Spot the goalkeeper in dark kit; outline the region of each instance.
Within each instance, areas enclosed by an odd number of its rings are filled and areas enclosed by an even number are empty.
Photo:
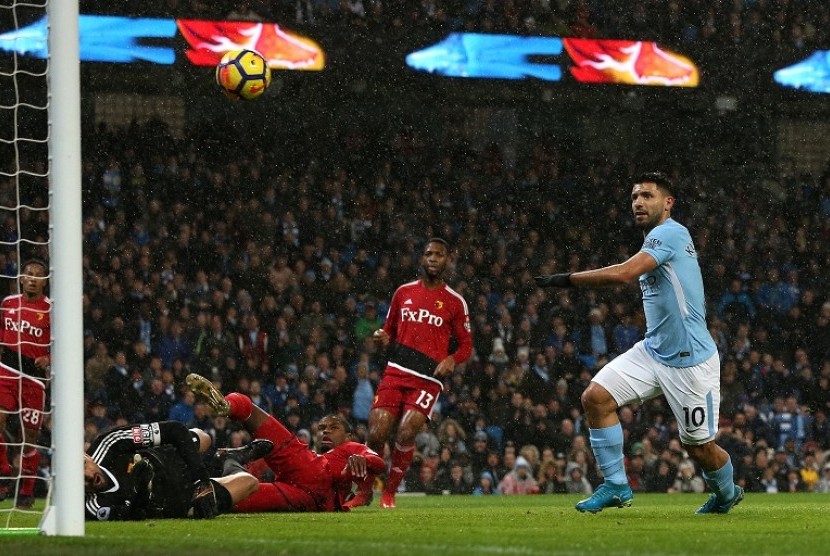
[[[188,429],[181,422],[163,421],[117,427],[98,436],[85,454],[84,472],[85,490],[85,515],[88,520],[134,520],[168,518],[185,518],[208,519],[228,511],[257,490],[259,481],[239,466],[239,461],[256,459],[270,452],[273,447],[271,442],[258,440],[240,448],[225,451],[237,451],[233,458],[224,458],[224,464],[236,468],[224,470],[226,476],[211,478],[201,455],[211,446],[211,439],[205,432],[198,429]]]

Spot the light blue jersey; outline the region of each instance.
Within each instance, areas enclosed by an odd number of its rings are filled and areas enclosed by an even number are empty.
[[[642,293],[647,328],[644,341],[647,352],[658,361],[671,367],[687,367],[699,364],[710,358],[716,352],[716,346],[710,335],[706,322],[705,303],[702,277],[693,242],[687,228],[672,219],[667,219],[664,223],[652,229],[645,239],[641,250],[654,258],[658,265],[656,269],[640,276],[639,281]]]

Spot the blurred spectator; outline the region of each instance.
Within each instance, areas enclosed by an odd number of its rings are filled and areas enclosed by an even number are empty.
[[[651,471],[646,474],[645,479],[645,490],[648,492],[660,492],[665,493],[674,487],[676,475],[668,461],[662,460],[658,460],[653,467]]]
[[[423,424],[421,431],[419,431],[415,438],[415,445],[417,452],[421,454],[424,458],[438,457],[442,446],[440,441],[436,435],[432,432],[432,421]]]
[[[375,303],[370,301],[365,303],[363,312],[357,320],[354,326],[354,335],[356,343],[360,344],[367,338],[368,338],[377,330],[383,326],[384,320],[378,315]]]
[[[647,490],[645,465],[644,456],[644,450],[641,443],[636,443],[632,446],[632,450],[627,460],[626,473],[628,477],[630,487],[634,492]]]
[[[174,359],[180,359],[189,363],[193,348],[189,339],[184,336],[184,325],[178,320],[174,320],[169,327],[169,331],[160,338],[156,349],[156,353],[160,358],[163,366],[166,368],[172,368]]]
[[[263,377],[262,369],[269,351],[269,337],[267,333],[260,328],[259,318],[256,314],[252,313],[244,317],[244,329],[238,336],[238,347],[240,351],[242,359],[247,362],[248,368],[254,373],[251,377]]]
[[[114,361],[110,355],[107,345],[103,342],[97,342],[95,345],[94,355],[86,360],[84,371],[85,383],[85,390],[88,396],[95,397],[101,397],[105,396],[105,381],[108,371],[113,366]]]
[[[824,464],[822,468],[822,473],[821,478],[818,483],[815,491],[819,493],[828,494],[830,493],[830,462]]]
[[[775,466],[771,466],[763,469],[762,476],[760,480],[761,491],[769,494],[773,494],[779,492],[779,482],[777,476],[777,470]]]
[[[811,430],[811,420],[809,416],[801,411],[796,397],[792,396],[788,396],[783,402],[778,398],[775,406],[772,425],[773,432],[776,436],[778,446],[784,446],[787,440],[792,440],[794,443],[794,448],[798,451],[804,442],[810,439]]]
[[[799,473],[799,477],[804,486],[804,490],[808,492],[812,492],[816,490],[820,477],[820,467],[815,454],[813,451],[808,451],[805,456]]]
[[[106,402],[102,399],[98,398],[91,401],[88,407],[88,415],[86,421],[99,431],[106,431],[114,426],[114,421],[108,416]]]
[[[407,492],[422,492],[428,494],[441,494],[441,486],[436,479],[436,470],[434,466],[425,462],[419,466],[417,479],[407,486]]]
[[[368,363],[364,362],[358,364],[356,372],[356,383],[353,394],[352,417],[359,423],[367,423],[370,409],[373,402],[376,385],[370,376]],[[416,438],[416,447],[417,445],[417,436]]]
[[[441,446],[448,448],[453,456],[460,454],[467,453],[467,449],[465,441],[466,437],[466,432],[460,426],[458,422],[450,418],[445,418],[438,427],[437,436]]]
[[[572,462],[567,465],[565,475],[565,487],[568,494],[579,494],[589,496],[593,493],[593,489],[584,474],[582,467],[576,463]]]
[[[799,471],[795,469],[791,469],[787,474],[786,479],[786,485],[785,492],[793,493],[800,492],[807,492],[808,490],[807,486],[801,477]]]
[[[553,397],[554,393],[554,381],[550,375],[550,371],[545,354],[540,352],[536,356],[534,362],[529,371],[525,373],[519,388],[525,397],[530,398],[534,404],[543,404]]]
[[[743,283],[739,278],[733,278],[730,282],[728,290],[721,295],[717,305],[717,309],[716,313],[718,317],[733,325],[742,322],[755,319],[755,307],[750,297],[745,290]]]
[[[564,493],[568,492],[565,476],[565,465],[564,454],[559,454],[563,457],[551,460],[543,461],[537,475],[537,481],[539,488],[539,492],[543,494]]]
[[[260,380],[256,379],[252,379],[249,384],[247,394],[254,404],[262,409],[269,414],[274,414],[272,402],[270,398],[264,394]]]
[[[694,464],[689,461],[685,461],[680,464],[676,478],[673,485],[668,492],[673,493],[700,493],[704,492],[706,486],[702,478],[695,474]]]
[[[539,491],[536,479],[533,477],[530,465],[522,456],[516,458],[513,470],[506,474],[499,484],[498,488],[501,493],[506,495],[527,494],[535,494]]]
[[[473,485],[464,477],[464,466],[458,462],[451,462],[448,474],[443,475],[439,485],[442,491],[449,494],[471,494],[473,491]]]
[[[124,351],[117,351],[112,365],[107,372],[105,380],[104,395],[110,415],[124,417],[130,422],[140,422],[143,404],[140,393],[134,386],[133,376],[137,371],[131,370]]]
[[[167,419],[180,422],[184,424],[190,424],[194,419],[194,409],[195,397],[189,389],[184,389],[180,400],[175,403],[171,408]]]
[[[143,401],[144,415],[148,422],[161,421],[168,419],[169,412],[175,402],[173,396],[166,392],[163,381],[159,378],[155,378],[151,380],[148,389],[144,392]]]
[[[500,493],[492,475],[487,471],[483,471],[479,476],[479,481],[471,493],[474,495],[496,495]]]

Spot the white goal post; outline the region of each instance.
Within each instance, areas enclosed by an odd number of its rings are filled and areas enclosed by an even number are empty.
[[[81,147],[79,33],[79,13],[78,0],[50,0],[47,9],[49,25],[48,30],[49,61],[48,76],[49,126],[50,254],[50,296],[52,300],[52,397],[53,403],[52,438],[54,452],[52,462],[53,495],[40,523],[41,532],[48,535],[83,536],[85,531],[84,513],[83,456],[83,371],[82,272]]]

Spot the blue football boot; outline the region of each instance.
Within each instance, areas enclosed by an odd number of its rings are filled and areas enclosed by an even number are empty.
[[[718,498],[717,494],[711,494],[709,498],[695,513],[696,515],[711,514],[726,514],[735,506],[741,502],[744,496],[744,489],[736,484],[734,487],[735,491],[734,495],[728,502],[721,502]]]
[[[608,507],[615,507],[619,508],[631,506],[633,498],[633,493],[628,484],[616,484],[604,481],[590,497],[577,503],[575,507],[578,511],[583,512],[597,513]]]

